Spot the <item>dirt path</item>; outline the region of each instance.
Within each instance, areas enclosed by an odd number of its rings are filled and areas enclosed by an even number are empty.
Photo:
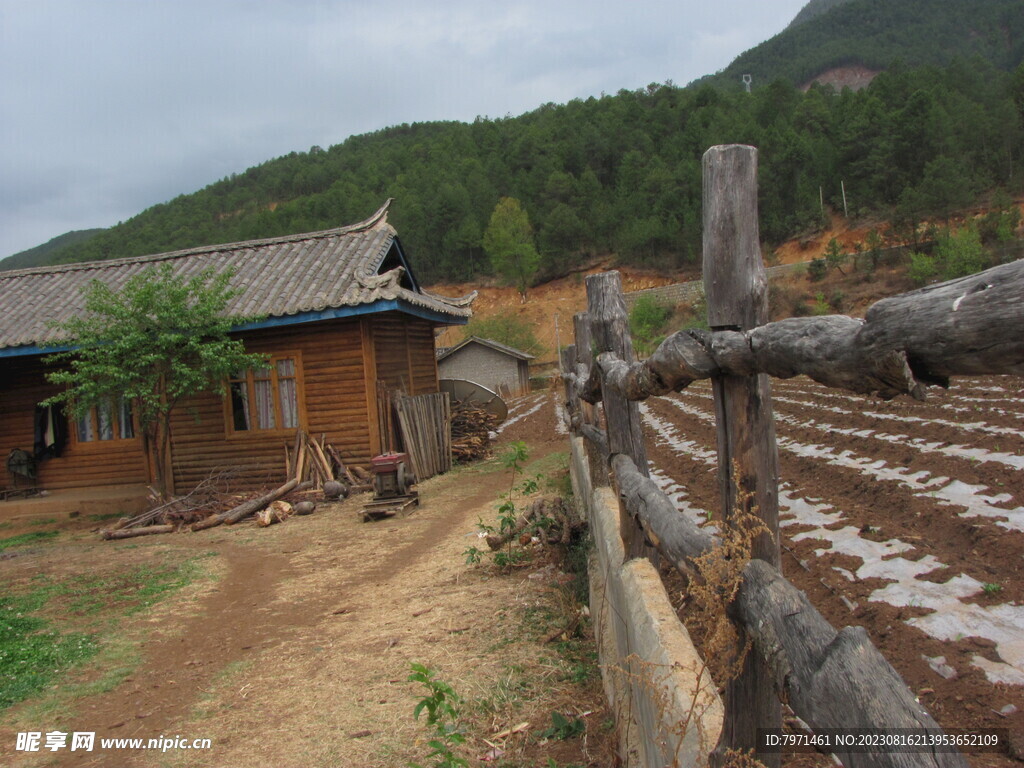
[[[498,495],[508,490],[508,472],[494,461],[429,480],[419,486],[424,504],[410,516],[367,525],[357,521],[358,499],[320,508],[314,516],[263,530],[242,527],[136,541],[135,547],[177,547],[184,553],[206,551],[218,578],[197,582],[131,631],[145,634],[141,663],[124,683],[108,692],[74,702],[74,712],[38,725],[38,730],[95,731],[98,744],[93,752],[16,753],[12,765],[139,766],[400,766],[426,757],[426,728],[412,719],[412,706],[423,691],[405,681],[413,661],[433,668],[474,706],[471,716],[492,735],[530,719],[530,729],[497,741],[512,753],[533,741],[565,694],[563,683],[541,686],[537,676],[565,677],[566,664],[537,634],[551,632],[553,586],[560,576],[555,568],[526,567],[509,576],[465,565],[464,549],[474,544],[477,519],[494,520]],[[531,463],[539,472],[551,472],[566,444],[554,428],[552,403],[544,393],[528,401],[546,406],[509,425],[501,443],[528,436]],[[100,750],[99,738],[159,738],[212,739],[210,750]],[[543,754],[586,765],[587,739],[549,745]],[[132,557],[132,542],[92,545],[93,557]],[[589,711],[600,709],[599,687],[592,682]],[[14,733],[3,727],[0,742],[14,744]],[[489,746],[476,742],[468,746],[482,755]],[[587,727],[602,729],[595,714]]]

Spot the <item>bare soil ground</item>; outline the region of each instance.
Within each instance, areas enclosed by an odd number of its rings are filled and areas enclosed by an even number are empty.
[[[6,586],[17,586],[36,575],[115,570],[128,562],[146,562],[204,554],[203,577],[151,611],[128,621],[122,633],[136,643],[138,659],[122,683],[105,692],[76,698],[58,697],[52,707],[30,700],[4,713],[0,722],[0,764],[15,766],[404,766],[412,759],[426,764],[428,729],[411,714],[424,689],[406,681],[413,661],[432,668],[462,696],[470,737],[463,753],[476,766],[491,752],[495,766],[610,765],[612,749],[596,666],[584,641],[548,642],[570,619],[558,552],[543,551],[510,573],[465,563],[464,549],[476,543],[476,520],[495,520],[498,495],[508,490],[508,472],[496,459],[421,483],[422,506],[409,516],[368,524],[358,522],[359,498],[321,507],[314,515],[260,530],[247,524],[192,534],[175,534],[103,543],[81,523],[68,523],[59,539],[2,562]],[[502,443],[523,438],[531,447],[529,471],[555,479],[564,468],[565,441],[555,432],[551,405],[501,435]],[[93,752],[14,752],[17,732],[55,730],[96,732],[97,746]],[[163,737],[211,738],[210,750],[100,750],[99,738]],[[541,737],[556,711],[586,723],[584,735],[564,740]],[[78,679],[102,674],[95,664],[71,674]]]
[[[584,661],[568,658],[545,641],[564,624],[562,574],[542,556],[510,575],[463,563],[478,517],[493,521],[496,499],[507,487],[508,473],[492,461],[423,483],[424,506],[410,516],[370,525],[358,523],[353,501],[265,530],[238,528],[121,542],[98,542],[81,524],[58,541],[3,562],[5,583],[14,584],[43,572],[113,569],[127,562],[202,555],[207,576],[125,627],[125,636],[138,641],[139,660],[123,682],[105,693],[62,701],[55,707],[17,705],[0,720],[0,743],[5,765],[244,766],[400,766],[425,757],[427,732],[410,714],[422,691],[405,680],[412,661],[429,665],[467,699],[471,765],[524,766],[614,765],[599,684]],[[936,719],[947,728],[1007,727],[1015,756],[968,754],[971,766],[1019,766],[1024,733],[1024,394],[1020,378],[994,377],[959,381],[951,391],[932,390],[925,404],[902,400],[887,403],[828,391],[802,378],[773,384],[782,477],[784,570],[836,627],[860,624]],[[654,476],[690,512],[717,509],[709,388],[697,383],[679,395],[651,400],[642,406]],[[54,729],[95,731],[98,737],[212,738],[211,751],[12,753],[16,731]],[[565,445],[552,394],[543,391],[517,401],[499,441],[525,440],[533,447],[533,472],[556,476]],[[587,728],[583,737],[563,741],[540,738],[554,711],[580,716]],[[686,617],[679,582],[668,576],[667,583]],[[505,752],[497,761],[486,761],[489,740]],[[801,755],[786,764],[799,767],[815,762]],[[497,738],[525,721],[523,732]]]
[[[831,391],[805,379],[773,382],[773,399],[780,450],[783,569],[788,578],[808,595],[833,626],[860,625],[942,726],[949,728],[1009,728],[1014,756],[968,755],[973,766],[1020,765],[1024,749],[1024,382],[1012,376],[958,381],[950,391],[932,390],[926,403],[903,400],[884,402]],[[711,510],[712,523],[718,516],[713,406],[708,385],[698,384],[678,395],[650,400],[643,406],[650,458],[660,484],[694,515]],[[685,605],[677,586],[676,596],[685,616]]]

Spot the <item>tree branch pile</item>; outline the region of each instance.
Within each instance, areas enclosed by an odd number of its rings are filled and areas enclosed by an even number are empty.
[[[452,452],[454,461],[468,462],[488,456],[491,444],[489,433],[493,432],[499,424],[499,418],[471,401],[456,401],[452,406]]]
[[[586,523],[576,515],[570,511],[562,497],[552,499],[538,498],[518,517],[513,528],[503,533],[491,533],[485,539],[491,551],[498,551],[511,540],[531,537],[536,534],[543,543],[568,545],[573,537],[586,527]]]

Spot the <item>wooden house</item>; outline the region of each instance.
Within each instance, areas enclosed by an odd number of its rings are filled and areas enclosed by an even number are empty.
[[[504,396],[515,396],[529,392],[529,361],[534,359],[533,355],[492,340],[472,336],[451,347],[438,351],[438,364],[440,379],[462,379],[472,381]]]
[[[230,315],[265,319],[236,329],[248,351],[268,354],[271,365],[225,383],[224,392],[200,395],[176,408],[171,427],[171,470],[174,489],[183,492],[220,467],[236,468],[250,484],[278,481],[284,473],[284,445],[292,443],[299,427],[316,436],[324,433],[346,461],[365,465],[388,441],[381,431],[389,421],[378,416],[378,396],[397,389],[411,396],[439,391],[433,332],[439,326],[467,323],[472,296],[450,299],[433,295],[420,288],[394,229],[387,222],[388,202],[370,218],[355,225],[320,232],[198,248],[162,254],[0,273],[0,457],[17,448],[35,456],[38,487],[54,489],[151,482],[138,428],[127,408],[114,406],[71,423],[52,410],[36,406],[56,390],[47,382],[44,355],[62,340],[53,325],[83,310],[83,288],[94,279],[116,288],[147,268],[170,263],[176,275],[192,276],[211,266],[217,272],[232,270],[231,286],[241,289],[229,308]]]

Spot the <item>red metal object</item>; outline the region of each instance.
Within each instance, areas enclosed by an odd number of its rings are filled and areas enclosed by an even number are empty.
[[[405,453],[387,453],[371,458],[371,468],[374,474],[386,474],[396,472],[399,464],[408,464],[408,455]]]

